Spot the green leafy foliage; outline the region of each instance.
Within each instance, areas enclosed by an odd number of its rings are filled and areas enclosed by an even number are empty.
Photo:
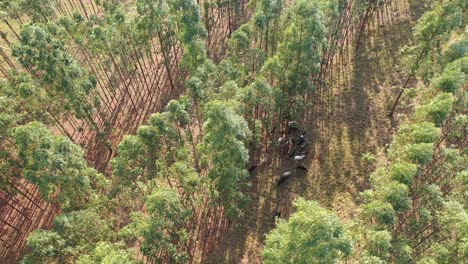
[[[79,264],[136,264],[142,262],[137,260],[135,254],[130,250],[125,248],[124,244],[113,244],[106,242],[99,242],[91,254],[87,255],[83,255],[79,257],[76,263]]]
[[[273,85],[279,89],[276,103],[279,108],[285,110],[288,116],[294,117],[299,108],[304,105],[299,103],[295,104],[305,94],[313,92],[315,88],[311,81],[310,76],[320,70],[320,65],[322,54],[325,44],[325,27],[323,23],[323,15],[321,12],[317,1],[310,1],[300,0],[295,2],[287,16],[288,24],[284,31],[283,41],[279,44],[277,54],[266,61],[261,71],[266,75],[274,77]]]
[[[390,178],[394,180],[402,183],[408,185],[410,185],[414,178],[418,172],[418,167],[416,164],[405,162],[399,162],[401,163],[396,163],[392,164],[389,170],[389,174]]]
[[[94,109],[96,99],[93,99],[89,96],[96,86],[96,81],[95,77],[89,75],[85,69],[80,67],[78,63],[65,48],[66,33],[62,28],[51,22],[46,24],[25,25],[21,30],[21,42],[13,48],[13,54],[24,67],[34,67],[37,74],[41,75],[41,84],[51,89],[47,91],[51,97],[62,101],[64,110],[72,110],[78,118],[84,118],[92,123],[92,113]]]
[[[59,257],[62,251],[65,247],[65,241],[58,233],[44,230],[38,230],[29,235],[27,243],[34,253],[27,256],[22,262],[26,264],[27,263],[35,263],[35,261],[41,261],[45,262],[50,261]]]
[[[427,121],[432,122],[437,126],[441,126],[443,121],[444,121],[452,107],[454,100],[454,96],[450,93],[441,93],[434,98],[427,104],[421,106],[417,108],[416,113],[416,118],[423,121]]]
[[[351,254],[352,250],[352,242],[347,235],[344,225],[340,221],[334,213],[320,207],[316,202],[308,201],[302,198],[298,198],[294,203],[296,210],[287,221],[283,220],[278,221],[276,227],[267,235],[265,247],[263,251],[264,263],[334,263],[341,258],[345,258]]]
[[[52,230],[36,230],[28,239],[28,245],[33,250],[24,258],[23,263],[32,263],[67,262],[80,257],[83,253],[90,252],[94,249],[95,242],[110,240],[113,236],[112,226],[104,216],[92,210],[81,210],[60,215],[54,220],[54,224]]]
[[[146,201],[148,216],[140,212],[132,214],[132,222],[121,231],[123,236],[135,239],[139,237],[143,237],[144,241],[141,246],[141,250],[145,256],[156,259],[160,250],[166,250],[168,259],[172,263],[183,263],[187,262],[189,256],[185,250],[185,243],[187,239],[188,232],[185,228],[185,224],[191,213],[182,203],[178,195],[174,190],[166,188],[161,188],[156,190],[148,196]]]
[[[363,206],[363,215],[367,218],[379,225],[391,225],[394,223],[395,219],[395,211],[391,204],[387,202],[384,202],[377,200],[367,203]]]
[[[209,176],[212,181],[214,195],[220,202],[226,206],[230,217],[237,216],[239,212],[238,205],[245,199],[240,191],[248,174],[246,170],[244,169],[248,161],[248,152],[244,143],[250,137],[250,132],[244,119],[235,110],[234,106],[230,105],[231,102],[215,100],[209,102],[205,107],[204,113],[206,119],[204,127],[205,134],[203,140],[203,149],[211,165]]]
[[[22,163],[23,173],[24,177],[31,182],[37,185],[43,197],[54,202],[59,202],[64,210],[73,210],[85,207],[94,192],[92,186],[102,189],[107,184],[103,176],[88,166],[81,149],[75,145],[67,138],[54,136],[42,123],[34,122],[16,128],[14,131],[15,142],[18,147],[18,155]]]

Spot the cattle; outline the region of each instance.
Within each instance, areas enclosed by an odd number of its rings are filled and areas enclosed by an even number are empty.
[[[297,143],[297,145],[301,145],[305,143],[307,141],[304,135],[301,135],[298,140]]]
[[[288,123],[288,127],[298,127],[298,122],[296,121],[289,121]]]
[[[288,147],[288,150],[289,158],[292,158],[295,154],[296,151],[295,140],[294,138],[291,138],[288,144],[288,146],[291,146],[290,150]]]
[[[248,171],[249,173],[254,171],[258,166],[258,164],[255,164],[251,166],[248,168]]]
[[[281,217],[281,212],[282,211],[278,210],[273,214],[273,220],[277,220],[276,219]]]
[[[278,145],[280,145],[280,146],[284,144],[285,142],[286,144],[286,138],[284,137],[280,137],[278,140]]]
[[[302,155],[298,156],[294,156],[294,161],[301,161],[307,156],[305,155]]]
[[[278,186],[284,183],[292,174],[292,172],[288,171],[286,172],[281,175],[279,180],[278,181]]]

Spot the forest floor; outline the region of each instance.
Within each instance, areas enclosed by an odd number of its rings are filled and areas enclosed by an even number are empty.
[[[358,49],[354,41],[344,47],[344,51],[336,57],[322,93],[326,92],[318,107],[312,107],[306,118],[299,122],[307,133],[310,152],[302,165],[308,168],[308,172],[296,169],[296,165],[287,154],[282,154],[273,143],[261,157],[268,161],[251,175],[250,204],[244,211],[243,219],[230,227],[206,259],[205,263],[261,263],[261,252],[266,234],[275,226],[274,214],[279,211],[282,218],[286,218],[293,212],[292,203],[296,197],[300,196],[318,201],[322,206],[332,209],[341,217],[351,220],[357,215],[357,207],[360,203],[360,193],[369,187],[369,177],[378,163],[385,163],[385,145],[390,143],[395,125],[387,116],[398,89],[405,77],[400,66],[401,49],[412,41],[412,27],[425,8],[419,0],[391,0],[381,9],[366,29]],[[294,174],[280,187],[277,183],[280,175],[286,171],[290,171]],[[274,139],[280,137],[279,132]]]

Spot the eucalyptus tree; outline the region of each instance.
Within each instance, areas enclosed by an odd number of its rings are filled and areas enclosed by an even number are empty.
[[[438,55],[436,51],[428,50],[422,56],[438,56],[433,73],[434,75],[421,91],[421,95],[415,102],[415,108],[406,124],[401,126],[395,136],[389,150],[387,166],[378,168],[371,177],[373,191],[364,192],[365,203],[361,206],[361,215],[367,234],[383,231],[391,235],[391,239],[386,241],[384,250],[375,250],[372,240],[364,241],[364,255],[377,262],[391,261],[401,263],[440,263],[457,262],[466,257],[459,246],[464,234],[457,222],[466,215],[465,208],[457,204],[461,201],[466,201],[466,197],[460,194],[466,191],[466,180],[460,180],[466,168],[466,153],[463,149],[463,135],[466,131],[466,119],[463,113],[467,101],[463,92],[466,69],[463,65],[465,52],[448,48]],[[455,35],[453,26],[444,24],[448,32],[438,31],[439,27],[419,28],[420,32],[426,32],[427,42],[419,42],[416,47],[420,52],[423,44],[435,41],[445,42],[443,35]],[[448,18],[437,18],[435,14],[442,15],[432,10],[422,20],[435,19],[437,25]],[[450,6],[456,2],[450,3],[444,2],[440,5]],[[427,77],[425,72],[415,72],[423,77]],[[439,5],[435,5],[439,13],[443,8]],[[455,7],[451,15],[457,16]],[[450,231],[457,229],[460,235]],[[432,24],[422,23],[418,26]],[[451,245],[446,248],[445,243]],[[447,217],[449,214],[455,217]]]
[[[35,84],[27,74],[12,71],[11,76],[7,79],[0,81],[0,181],[0,189],[12,199],[9,204],[14,203],[11,207],[29,220],[29,216],[24,211],[24,207],[20,200],[13,198],[16,195],[20,195],[25,198],[37,208],[44,209],[36,199],[34,194],[25,184],[20,181],[21,173],[21,164],[17,157],[17,149],[14,140],[14,130],[17,126],[22,125],[35,120],[39,120],[47,124],[57,124],[60,129],[61,123],[55,119],[55,114],[58,110],[54,104],[45,104],[48,102],[46,93],[41,87]],[[66,133],[62,126],[62,130]]]
[[[124,188],[129,188],[134,192],[141,189],[141,186],[147,184],[150,180],[154,179],[159,175],[161,162],[161,155],[163,152],[163,136],[154,126],[148,125],[140,127],[137,132],[137,135],[126,135],[118,146],[117,154],[111,162],[113,170],[113,186],[119,191]]]
[[[23,12],[29,16],[33,23],[40,22],[48,22],[55,15],[55,11],[56,1],[54,0],[20,0],[19,4]]]
[[[175,20],[174,16],[171,12],[169,4],[166,0],[160,0],[156,1],[148,0],[138,0],[136,3],[139,16],[138,19],[138,27],[145,35],[147,40],[150,41],[155,36],[158,40],[164,60],[163,64],[164,64],[171,87],[175,90],[175,77],[171,70],[173,65],[171,63],[173,55],[171,51],[176,44],[175,35],[176,35]]]
[[[24,256],[21,262],[23,264],[32,264],[40,262],[51,262],[59,260],[65,261],[65,258],[61,255],[65,247],[65,240],[57,233],[52,231],[44,230],[37,230],[30,234],[28,238],[27,245],[32,249],[32,253],[30,253]]]
[[[283,25],[280,20],[283,9],[283,1],[269,0],[255,2],[255,13],[252,19],[241,26],[231,34],[228,43],[228,59],[244,71],[251,79],[246,82],[251,82],[261,69],[264,62],[276,52],[278,42],[281,38]]]
[[[418,21],[414,29],[415,44],[408,48],[406,52],[408,59],[407,65],[408,76],[405,81],[400,92],[394,102],[389,115],[392,116],[404,91],[415,74],[419,72],[426,81],[434,75],[434,67],[439,67],[439,69],[444,67],[440,57],[442,46],[447,40],[453,30],[459,28],[464,28],[463,10],[466,10],[466,1],[458,0],[453,1],[445,0],[436,1],[434,8],[423,15]]]
[[[250,155],[255,159],[256,149],[260,144],[265,131],[271,131],[274,124],[273,120],[274,118],[275,102],[273,96],[273,90],[264,77],[260,75],[249,85],[246,86],[239,90],[236,97],[244,106],[243,113],[245,120],[248,121],[249,127],[253,135]]]
[[[76,262],[78,264],[100,264],[104,263],[117,264],[137,264],[144,263],[136,258],[135,252],[131,249],[127,249],[123,243],[119,243],[99,242],[91,253],[87,254],[81,255]]]
[[[59,203],[64,211],[74,210],[86,207],[93,197],[95,193],[102,192],[106,187],[107,183],[104,177],[93,169],[87,166],[87,163],[83,156],[83,151],[77,146],[72,143],[68,138],[55,136],[49,131],[45,125],[37,122],[33,122],[14,129],[14,138],[17,149],[22,175],[30,182],[37,185],[42,197],[50,201]]]
[[[256,120],[261,119],[262,125],[268,127],[270,122],[267,117],[274,109],[270,99],[274,97],[272,89],[260,72],[266,60],[275,54],[280,39],[281,41],[283,23],[281,23],[281,18],[283,13],[283,1],[262,0],[254,3],[255,11],[253,18],[233,32],[228,43],[228,58],[223,61],[224,65],[221,70],[232,68],[231,72],[238,72],[235,74],[231,74],[221,79],[231,81],[235,80],[238,86],[243,87],[237,95],[238,100],[245,103],[245,114],[246,120],[249,120],[249,126],[254,134],[261,132],[255,128],[257,125]]]
[[[22,24],[23,22],[21,18],[23,14],[21,7],[20,1],[16,0],[12,1],[11,1],[4,0],[0,1],[0,17],[5,24],[7,25],[10,30],[15,36],[17,40],[20,40],[20,37],[18,33],[16,28],[12,25],[14,25],[11,20],[11,19],[15,19],[20,23]]]
[[[101,214],[92,209],[85,209],[87,210],[75,211],[57,216],[51,230],[44,230],[40,229],[33,232],[28,239],[28,245],[32,250],[24,258],[22,263],[36,263],[57,262],[61,263],[74,262],[85,257],[86,255],[91,253],[105,241],[109,241],[115,237],[112,223]]]
[[[276,55],[268,60],[263,67],[262,71],[271,83],[271,85],[277,89],[277,107],[281,115],[291,119],[301,113],[300,109],[304,106],[303,99],[305,95],[310,94],[316,89],[311,79],[311,75],[319,72],[322,54],[325,44],[325,28],[322,14],[317,1],[310,1],[300,0],[295,2],[287,15],[288,26],[284,30],[284,34]]]
[[[119,193],[123,190],[129,188],[134,201],[144,193],[147,186],[158,185],[162,182],[157,179],[165,179],[170,187],[179,188],[179,178],[167,172],[173,164],[184,161],[188,162],[189,158],[193,158],[196,168],[198,163],[197,154],[191,132],[190,124],[191,118],[187,110],[190,105],[187,98],[182,98],[178,101],[174,100],[169,102],[166,112],[152,114],[148,120],[148,125],[144,125],[138,128],[136,135],[126,135],[119,145],[116,157],[111,161],[113,172],[113,183],[115,194]],[[185,151],[185,142],[191,141],[193,154],[189,155],[188,151]]]
[[[280,219],[274,229],[266,237],[265,247],[262,252],[265,263],[336,263],[337,260],[347,258],[352,252],[353,244],[344,225],[336,215],[332,212],[322,208],[315,202],[306,200],[302,198],[298,198],[294,203],[296,210],[287,220]]]
[[[41,85],[48,87],[47,91],[50,97],[63,102],[63,109],[73,113],[77,118],[86,120],[91,127],[97,129],[93,116],[95,107],[99,106],[99,99],[91,97],[91,93],[95,88],[96,84],[96,80],[94,76],[89,75],[87,71],[79,65],[77,61],[66,51],[65,46],[64,39],[66,39],[64,30],[53,23],[41,24],[37,24],[24,26],[21,30],[21,42],[16,45],[13,50],[13,54],[24,67],[29,67],[33,68],[34,76],[39,79]]]
[[[207,58],[205,43],[207,36],[207,32],[201,17],[200,7],[195,0],[176,0],[168,2],[170,3],[172,11],[170,12],[175,15],[177,22],[180,26],[177,33],[179,41],[182,44],[183,54],[180,65],[187,70],[189,74],[194,73],[199,66],[204,63]]]
[[[139,182],[148,177],[152,177],[146,175],[145,168],[145,163],[148,153],[147,148],[143,142],[138,136],[132,135],[126,135],[119,144],[116,157],[112,158],[111,164],[113,171],[113,185],[119,189],[129,187],[132,189],[137,187]]]
[[[245,186],[245,180],[248,174],[245,168],[248,161],[248,152],[245,146],[245,142],[249,139],[250,133],[246,122],[243,117],[236,112],[236,103],[227,101],[213,100],[206,104],[204,111],[205,118],[203,142],[201,146],[208,163],[209,170],[208,175],[211,181],[211,191],[214,200],[219,202],[225,207],[228,217],[236,217],[239,213],[239,208],[246,198],[242,192],[242,186]]]
[[[117,112],[113,110],[120,106],[117,104],[116,91],[120,88],[117,80],[125,83],[125,77],[121,74],[116,57],[118,56],[131,57],[130,55],[122,54],[122,46],[127,46],[119,35],[119,30],[116,30],[115,22],[106,17],[97,18],[95,17],[87,21],[80,15],[75,13],[70,17],[61,17],[57,22],[58,26],[64,29],[66,32],[63,37],[67,37],[66,41],[68,45],[73,47],[74,57],[78,58],[89,70],[92,75],[95,76],[98,89],[95,89],[95,93],[99,98],[101,104],[97,114],[101,116],[108,125],[113,125],[108,121],[114,119]],[[133,107],[135,94],[130,94],[128,86],[123,89],[126,93],[127,97],[131,102]],[[110,65],[114,66],[110,75],[107,71]],[[122,62],[130,68],[131,63],[127,60]],[[109,50],[113,50],[108,59]],[[117,125],[122,126],[117,118]],[[133,39],[133,34],[127,37]]]
[[[440,74],[440,75],[435,77],[431,80],[431,84],[436,88],[442,91],[451,93],[455,93],[458,89],[464,85],[465,81],[466,70],[463,69],[463,59],[458,59],[448,64]],[[468,42],[467,45],[468,48]],[[455,55],[450,55],[453,56]]]
[[[124,103],[130,102],[131,108],[137,113],[137,108],[138,100],[143,98],[144,86],[148,90],[149,84],[144,73],[142,78],[131,78],[139,72],[134,58],[139,62],[141,55],[134,51],[138,48],[134,47],[141,44],[135,40],[140,38],[134,24],[127,19],[121,6],[117,4],[114,6],[105,8],[107,12],[101,17],[93,17],[85,23],[80,20],[70,24],[77,24],[76,41],[90,68],[94,69],[93,72],[100,73],[100,77],[107,82],[100,84],[102,89],[109,90],[108,95],[114,103],[113,115],[115,115],[122,106],[117,100],[116,93],[122,88],[126,95]],[[136,120],[140,117],[137,115]]]
[[[256,26],[259,30],[261,32],[260,37],[260,47],[264,46],[263,48],[268,57],[269,53],[273,55],[276,51],[277,45],[281,35],[280,20],[284,7],[283,0],[262,0],[257,2],[257,6],[255,12],[253,20]]]
[[[186,86],[190,96],[193,101],[196,116],[199,129],[199,131],[202,131],[202,112],[201,108],[206,102],[210,96],[209,87],[211,87],[213,83],[212,76],[216,70],[216,65],[210,60],[206,60],[203,64],[199,65],[196,70],[192,75],[186,82]]]
[[[187,97],[182,97],[178,100],[171,100],[166,107],[166,111],[168,114],[169,121],[175,124],[182,147],[185,140],[189,141],[192,147],[192,153],[196,168],[200,170],[199,162],[196,147],[196,140],[193,135],[192,128],[192,118],[189,109],[191,105],[191,100]],[[185,130],[187,135],[187,140],[183,139],[181,130]]]
[[[7,79],[3,80],[0,84],[0,93],[4,100],[11,101],[4,106],[8,106],[9,111],[5,110],[5,114],[12,110],[11,114],[15,116],[15,122],[9,124],[4,126],[5,131],[17,125],[24,124],[31,121],[39,121],[46,124],[53,124],[65,135],[66,135],[73,140],[69,132],[65,127],[61,119],[63,110],[63,105],[59,102],[51,101],[47,90],[33,79],[29,74],[20,72],[13,69]],[[74,123],[70,122],[70,125],[75,126],[77,125]]]
[[[188,262],[191,256],[186,243],[188,232],[186,225],[191,213],[182,203],[179,196],[173,189],[165,188],[156,188],[146,199],[147,214],[140,212],[133,213],[131,217],[132,219],[131,223],[124,228],[121,232],[121,236],[128,240],[134,240],[140,237],[144,239],[141,243],[140,249],[146,257],[154,261],[176,263],[184,263]]]
[[[330,39],[334,35],[339,38],[340,36],[336,36],[340,30],[341,30],[340,26],[344,26],[339,23],[340,17],[348,1],[349,0],[320,0],[319,6],[323,14],[327,33],[327,35]],[[381,5],[384,0],[377,0]],[[369,1],[373,3],[373,0]]]

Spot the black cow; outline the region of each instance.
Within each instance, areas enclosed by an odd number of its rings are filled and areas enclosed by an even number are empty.
[[[258,166],[258,164],[255,164],[253,165],[248,168],[248,172],[250,173],[254,171]]]
[[[306,137],[305,139],[304,135],[301,135],[298,140],[297,143],[297,145],[301,145],[305,143],[306,141]]]
[[[281,211],[277,210],[273,215],[273,220],[277,220],[276,219],[281,217]]]
[[[288,171],[289,172],[286,172],[281,175],[279,180],[278,181],[278,186],[284,183],[292,174],[292,173]]]

